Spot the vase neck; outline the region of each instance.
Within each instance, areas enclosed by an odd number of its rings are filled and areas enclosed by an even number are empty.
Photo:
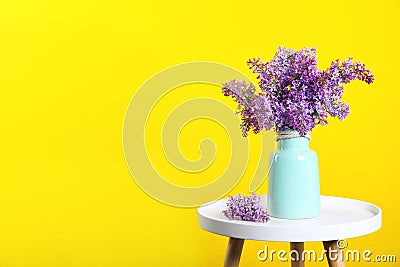
[[[281,150],[292,150],[309,149],[309,139],[306,137],[293,137],[295,138],[282,139],[278,141],[278,149]]]

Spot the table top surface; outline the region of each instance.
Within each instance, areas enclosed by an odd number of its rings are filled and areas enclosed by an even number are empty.
[[[205,204],[198,208],[198,219],[200,227],[205,230],[216,234],[243,239],[271,241],[292,242],[321,241],[336,240],[355,237],[365,235],[376,231],[381,227],[382,219],[382,211],[378,206],[362,201],[352,199],[328,196],[321,196],[321,211],[320,216],[308,219],[299,219],[295,220],[281,219],[271,217],[267,223],[230,220],[221,213],[226,207],[226,203],[227,199],[218,200]],[[261,195],[261,204],[266,207],[267,195]]]

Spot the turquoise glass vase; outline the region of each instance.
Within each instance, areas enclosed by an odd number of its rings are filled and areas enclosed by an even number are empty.
[[[267,209],[271,216],[279,218],[290,219],[301,219],[319,216],[320,212],[320,188],[319,177],[318,158],[316,153],[309,149],[309,138],[299,136],[291,138],[278,140],[278,148],[271,156],[271,167],[268,180]]]

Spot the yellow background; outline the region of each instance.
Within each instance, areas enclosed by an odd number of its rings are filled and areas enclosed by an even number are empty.
[[[319,155],[322,193],[365,200],[379,205],[383,211],[383,229],[370,235],[349,240],[349,249],[369,249],[376,254],[396,254],[398,263],[372,264],[367,266],[400,266],[399,189],[399,88],[398,81],[400,6],[398,1],[188,1],[54,1],[2,0],[0,4],[0,145],[1,149],[0,188],[0,267],[51,266],[222,266],[227,239],[201,230],[197,224],[196,209],[171,207],[156,201],[141,191],[131,177],[124,160],[122,149],[122,127],[125,111],[133,94],[146,79],[169,66],[190,61],[203,60],[219,62],[236,68],[251,76],[245,63],[248,58],[259,56],[268,61],[280,45],[298,49],[304,46],[317,48],[320,68],[326,68],[332,59],[352,57],[367,64],[376,75],[376,82],[370,86],[360,82],[349,84],[345,89],[345,99],[351,105],[351,115],[344,121],[331,120],[329,125],[313,130],[311,146]],[[196,158],[197,146],[190,141],[190,131],[213,135],[218,129],[216,125],[204,127],[198,122],[182,136],[181,145],[186,156]],[[268,262],[258,262],[256,252],[264,247],[264,242],[249,241],[245,244],[241,266],[269,266]],[[247,192],[256,159],[253,155],[244,177],[230,193]],[[225,162],[221,159],[211,172],[223,172]],[[288,248],[287,243],[269,243],[271,249]],[[305,248],[323,249],[319,243],[310,243]],[[216,136],[216,143],[224,144],[224,138]],[[349,263],[348,266],[365,266],[365,263]],[[266,183],[257,192],[266,193]],[[322,266],[322,263],[313,263],[308,266]],[[272,266],[289,266],[278,262]]]

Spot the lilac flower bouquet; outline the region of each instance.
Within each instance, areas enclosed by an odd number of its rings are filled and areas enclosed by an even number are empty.
[[[350,58],[342,62],[338,60],[332,62],[329,68],[321,71],[317,67],[317,57],[315,48],[310,49],[306,48],[297,51],[283,47],[279,47],[277,52],[272,60],[264,63],[260,58],[248,60],[247,64],[257,76],[260,91],[252,83],[248,84],[244,81],[233,80],[224,84],[222,90],[225,96],[231,96],[238,104],[238,112],[241,116],[242,121],[241,126],[243,136],[246,136],[251,129],[255,134],[264,129],[269,130],[273,128],[276,132],[288,130],[297,131],[302,137],[310,132],[317,124],[326,125],[328,116],[336,117],[342,120],[349,114],[349,105],[341,101],[344,89],[343,85],[355,80],[360,80],[369,84],[374,81],[374,76],[361,62],[355,62]]]

